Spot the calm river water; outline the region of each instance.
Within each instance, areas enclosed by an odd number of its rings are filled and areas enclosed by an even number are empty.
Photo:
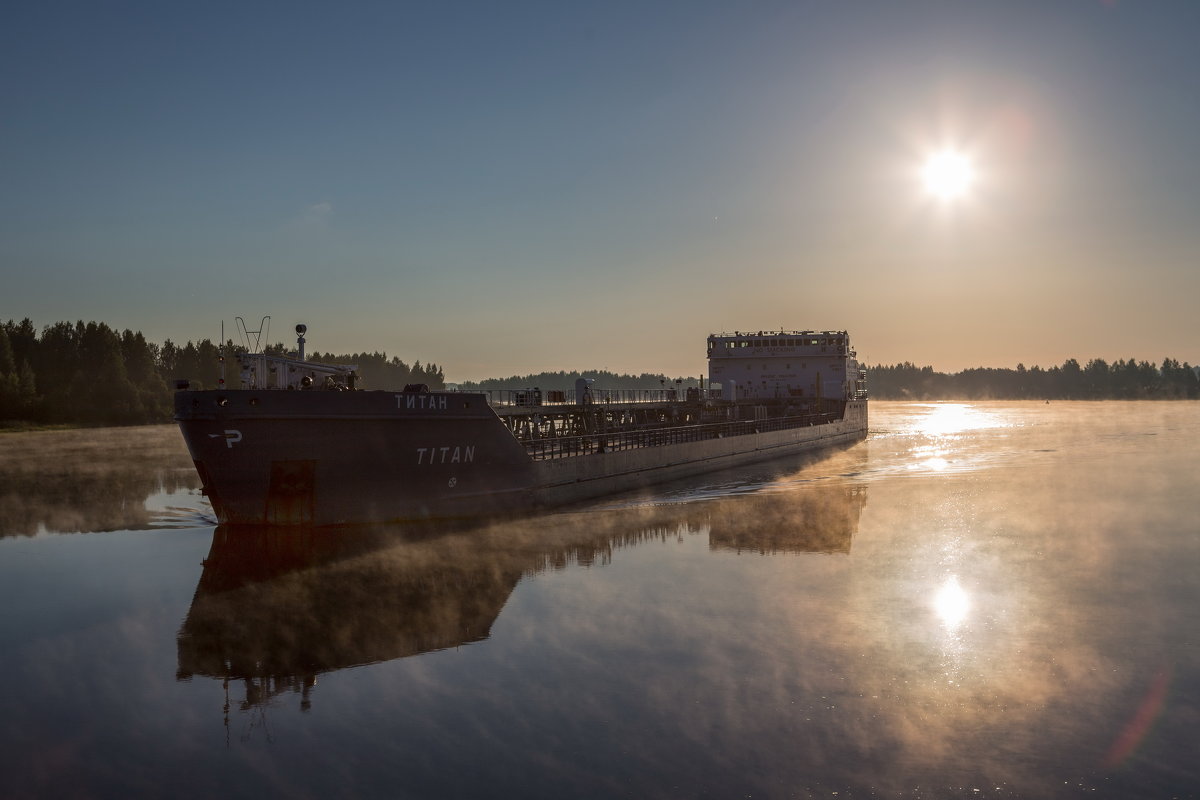
[[[904,404],[874,402],[868,440],[835,453],[709,476],[559,514],[483,527],[259,535],[217,529],[173,427],[0,435],[0,797],[395,797],[399,798],[1171,797],[1200,797],[1200,403]]]

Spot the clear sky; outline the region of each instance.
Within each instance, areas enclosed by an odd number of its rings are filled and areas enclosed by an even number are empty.
[[[972,366],[1054,365],[1070,358],[1200,359],[1200,3],[1193,0],[882,0],[878,2],[673,2],[73,3],[7,2],[0,11],[0,319],[93,320],[143,331],[152,341],[218,338],[221,323],[272,315],[272,340],[288,340],[295,321],[308,323],[310,351],[377,351],[443,365],[448,381],[588,367],[694,376],[703,370],[706,334],[733,329],[846,329],[869,364],[909,360],[949,372]],[[956,199],[937,198],[921,181],[924,160],[948,147],[968,161],[974,180]]]

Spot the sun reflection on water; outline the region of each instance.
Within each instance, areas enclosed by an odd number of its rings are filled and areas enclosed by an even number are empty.
[[[910,414],[890,432],[905,438],[909,443],[904,459],[895,465],[895,470],[914,475],[942,475],[977,469],[1001,455],[1001,451],[982,447],[985,437],[979,435],[984,431],[1017,427],[1013,416],[1002,409],[986,409],[965,403],[931,403],[909,406]],[[992,441],[1007,438],[1004,434],[990,436]]]
[[[924,446],[912,448],[911,453],[915,459],[906,466],[911,471],[919,470],[931,472],[942,472],[949,468],[951,462],[946,457],[950,451],[946,448],[939,446]]]
[[[928,406],[930,412],[914,421],[913,432],[933,436],[943,436],[981,429],[1006,426],[997,415],[967,404],[946,403]]]
[[[970,598],[958,582],[957,576],[951,574],[938,589],[933,599],[934,610],[945,628],[950,631],[955,631],[965,620],[970,610]]]

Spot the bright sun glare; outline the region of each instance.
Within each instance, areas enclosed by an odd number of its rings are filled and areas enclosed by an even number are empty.
[[[970,189],[975,179],[975,171],[972,163],[968,157],[957,151],[947,149],[928,155],[921,169],[922,182],[926,191],[938,199],[946,201],[955,200],[966,195]]]
[[[936,612],[947,629],[953,630],[958,627],[966,617],[970,608],[970,601],[967,594],[960,585],[956,576],[951,575],[938,590],[934,598],[934,605]]]

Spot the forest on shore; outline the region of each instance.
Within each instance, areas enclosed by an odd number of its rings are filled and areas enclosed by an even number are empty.
[[[172,419],[174,380],[186,378],[194,388],[216,388],[221,372],[221,346],[208,339],[178,345],[168,339],[160,345],[146,340],[141,332],[115,330],[101,322],[58,322],[37,331],[30,319],[0,323],[0,426],[29,425],[123,425],[167,422]],[[444,388],[444,371],[435,364],[422,365],[419,360],[410,365],[397,358],[378,352],[346,354],[312,353],[311,360],[356,365],[365,388],[401,390],[406,384],[423,383],[434,389]],[[232,355],[247,349],[228,341],[225,346],[228,385],[237,386],[237,367]],[[288,352],[282,343],[263,348],[268,352],[281,355]]]
[[[936,372],[929,366],[920,367],[908,362],[890,366],[873,366],[868,368],[867,383],[870,397],[897,400],[928,400],[951,399],[988,400],[1049,399],[1082,400],[1119,399],[1200,399],[1200,380],[1195,367],[1167,357],[1159,367],[1147,361],[1120,360],[1110,363],[1102,359],[1093,359],[1082,365],[1075,359],[1068,359],[1063,365],[1044,369],[1038,366],[1027,368],[1021,363],[1015,368],[974,368],[951,374]]]
[[[114,330],[103,322],[58,322],[37,331],[30,319],[0,323],[0,426],[41,425],[121,425],[166,422],[171,419],[174,380],[186,377],[195,388],[216,388],[221,370],[221,346],[208,339],[178,345],[168,339],[160,345],[147,341],[140,332]],[[1200,378],[1192,365],[1167,357],[1159,366],[1146,361],[1093,359],[1082,365],[1073,358],[1056,367],[977,368],[949,374],[907,362],[868,368],[868,391],[873,398],[898,400],[987,399],[1200,399]],[[571,390],[579,377],[593,378],[601,388],[632,389],[686,388],[697,384],[694,378],[672,379],[660,374],[631,375],[603,371],[549,372],[458,384],[460,390],[516,389]],[[443,369],[435,364],[408,363],[380,352],[343,354],[313,352],[312,361],[357,365],[364,389],[399,390],[410,384],[425,384],[436,391],[446,387]],[[236,385],[236,365],[231,356],[246,349],[226,341],[229,385]],[[266,352],[285,356],[289,351],[280,343],[267,346]]]

